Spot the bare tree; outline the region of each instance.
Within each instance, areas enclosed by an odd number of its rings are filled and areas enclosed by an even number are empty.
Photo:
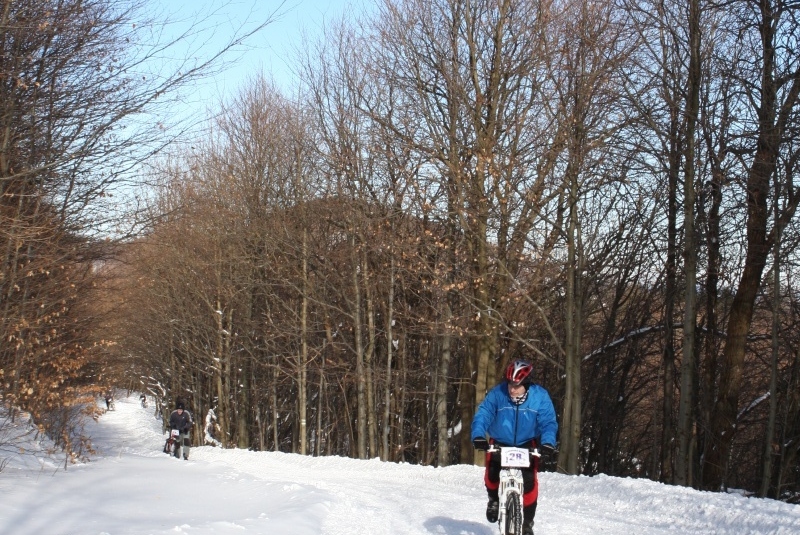
[[[709,435],[710,449],[704,460],[703,486],[708,489],[719,489],[725,485],[729,457],[735,435],[747,335],[751,325],[756,297],[761,284],[761,276],[778,230],[794,216],[800,195],[789,186],[787,193],[788,202],[778,215],[776,228],[769,229],[771,190],[781,152],[797,148],[788,143],[787,133],[793,129],[800,100],[800,74],[796,68],[797,56],[795,49],[780,46],[784,39],[797,34],[798,28],[796,17],[798,7],[791,2],[767,1],[756,4],[747,2],[736,3],[733,21],[739,21],[740,35],[754,53],[752,57],[742,58],[742,77],[755,82],[744,86],[753,119],[753,133],[748,140],[747,151],[752,155],[745,166],[746,176],[743,186],[746,197],[746,245],[744,265],[734,296],[726,330],[727,334],[722,356],[719,390]],[[784,155],[794,162],[795,157]]]
[[[695,162],[696,133],[700,101],[701,69],[700,44],[701,32],[699,0],[690,0],[688,7],[688,27],[689,55],[687,96],[684,111],[685,135],[684,176],[684,239],[685,303],[683,333],[683,359],[681,365],[681,392],[679,404],[678,431],[678,453],[676,458],[675,481],[679,484],[691,486],[693,481],[694,452],[696,448],[694,433],[695,412],[696,356],[695,346],[696,318],[696,308],[697,252],[695,230]]]
[[[513,282],[505,273],[515,273],[540,208],[549,199],[554,160],[558,150],[551,150],[560,130],[553,127],[554,112],[541,96],[547,80],[536,75],[544,69],[549,54],[544,36],[549,13],[546,5],[524,2],[456,4],[415,2],[384,5],[376,22],[367,67],[375,72],[405,108],[370,108],[370,117],[389,131],[410,151],[420,154],[431,166],[422,183],[428,193],[423,205],[435,207],[443,228],[453,228],[468,263],[470,284],[461,291],[471,315],[469,364],[462,372],[467,388],[462,388],[462,459],[470,458],[468,425],[473,411],[495,380],[498,337],[506,296]]]
[[[2,100],[0,147],[0,332],[7,343],[0,352],[0,366],[6,371],[10,386],[1,390],[5,402],[32,410],[35,419],[46,426],[64,418],[41,419],[45,413],[76,402],[85,403],[101,388],[107,388],[112,380],[97,361],[108,344],[102,334],[103,308],[96,293],[114,249],[101,236],[110,237],[120,211],[111,197],[130,184],[134,167],[168,143],[170,136],[157,122],[142,119],[174,101],[175,89],[202,76],[215,59],[179,62],[171,72],[159,60],[165,52],[179,48],[187,35],[171,40],[154,40],[150,30],[165,25],[145,18],[142,3],[134,0],[28,1],[4,0],[0,6],[0,93]],[[246,37],[243,31],[220,49],[220,54]],[[57,437],[68,437],[54,429]]]

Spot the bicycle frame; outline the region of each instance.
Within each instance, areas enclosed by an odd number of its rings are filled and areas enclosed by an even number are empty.
[[[523,519],[523,502],[524,486],[521,468],[530,466],[531,456],[540,457],[538,450],[530,450],[526,448],[498,447],[492,446],[487,451],[491,453],[499,453],[501,461],[500,480],[498,491],[499,503],[499,510],[498,523],[500,535],[521,535]]]
[[[180,431],[177,429],[172,429],[170,432],[165,449],[165,452],[173,455],[178,446],[179,439],[180,435]]]

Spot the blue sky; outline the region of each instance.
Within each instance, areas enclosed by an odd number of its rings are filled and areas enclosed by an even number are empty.
[[[196,86],[189,89],[187,99],[198,105],[205,102],[206,107],[213,106],[223,97],[235,94],[247,79],[263,72],[288,93],[293,85],[292,67],[296,67],[295,50],[301,46],[304,33],[313,39],[321,34],[324,25],[339,19],[343,13],[357,13],[361,6],[371,4],[373,0],[256,0],[171,0],[167,2],[154,1],[154,11],[175,22],[169,25],[170,31],[177,33],[191,27],[199,32],[190,46],[193,55],[201,59],[209,56],[224,46],[237,31],[248,31],[271,17],[274,21],[248,40],[246,45],[231,51],[215,76]]]

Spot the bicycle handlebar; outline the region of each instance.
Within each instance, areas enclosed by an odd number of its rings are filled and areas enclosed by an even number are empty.
[[[494,444],[490,444],[489,448],[483,451],[490,453],[499,453],[502,446],[498,446]],[[535,447],[533,448],[526,448],[531,456],[541,457],[541,452]],[[509,447],[508,445],[504,447]]]

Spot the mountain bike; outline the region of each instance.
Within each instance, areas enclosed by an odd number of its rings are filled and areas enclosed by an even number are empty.
[[[163,449],[163,452],[171,455],[175,455],[176,449],[180,446],[178,445],[179,437],[180,433],[178,429],[172,429],[167,439]]]
[[[521,535],[523,527],[523,500],[524,486],[521,468],[530,467],[531,457],[542,457],[538,449],[498,446],[492,444],[487,451],[492,454],[499,454],[501,467],[499,489],[498,487],[499,505],[498,527],[501,535]]]

